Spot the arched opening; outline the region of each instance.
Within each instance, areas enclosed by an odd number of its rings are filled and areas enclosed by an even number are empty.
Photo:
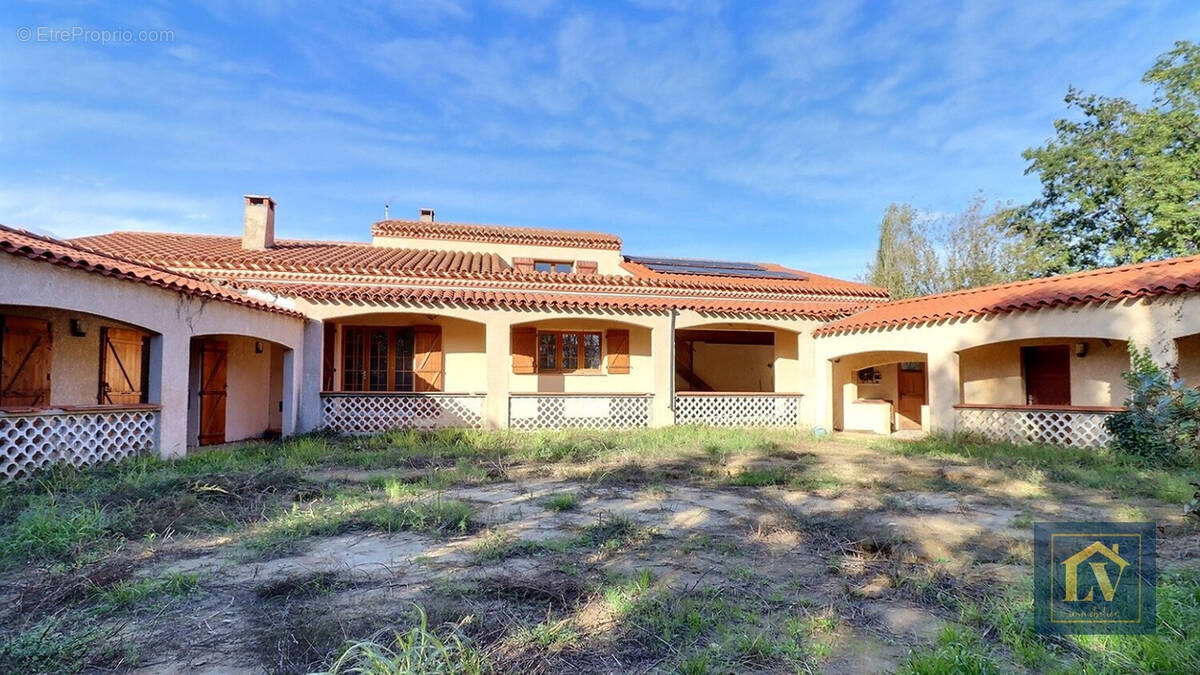
[[[850,431],[866,431],[883,434],[909,430],[929,430],[927,354],[918,352],[880,351],[846,355],[833,359],[833,422],[835,430]]]
[[[798,363],[798,347],[797,332],[766,326],[741,323],[711,323],[675,329],[675,387],[677,392],[770,393],[785,390],[783,384],[790,372],[788,366]]]
[[[206,446],[245,440],[276,438],[290,431],[290,423],[286,420],[291,406],[286,392],[292,392],[292,367],[293,351],[280,344],[250,336],[226,334],[193,336],[190,347],[188,426],[188,446]]]
[[[1122,375],[1130,368],[1126,341],[1075,337],[1063,337],[1004,341],[971,347],[958,352],[961,388],[960,404],[979,405],[1108,407],[1121,406],[1128,393]]]

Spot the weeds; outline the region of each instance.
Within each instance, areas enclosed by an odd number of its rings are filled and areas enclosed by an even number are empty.
[[[405,675],[417,673],[432,673],[472,675],[488,672],[489,668],[485,657],[470,646],[461,633],[461,624],[450,625],[444,636],[440,636],[429,628],[425,610],[417,605],[418,624],[405,632],[396,632],[389,644],[380,644],[379,638],[351,643],[330,666],[327,673],[333,675],[348,673],[363,675]]]

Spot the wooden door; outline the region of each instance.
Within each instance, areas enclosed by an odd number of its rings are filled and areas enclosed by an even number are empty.
[[[1070,345],[1048,345],[1046,346],[1022,347],[1021,352],[1026,390],[1026,405],[1070,405]]]
[[[920,429],[922,420],[922,407],[926,402],[926,375],[924,363],[914,362],[898,364],[898,379],[897,428],[907,430]]]
[[[51,329],[48,321],[23,317],[8,316],[0,318],[3,327],[0,331],[0,406],[29,407],[44,407],[50,405],[51,382]]]
[[[442,349],[442,334],[440,326],[415,326],[413,330],[414,356],[415,391],[420,392],[438,392],[443,391],[444,376],[444,355]]]
[[[201,345],[201,367],[199,396],[200,402],[200,420],[199,445],[225,443],[226,420],[228,347],[226,342],[218,340],[202,340]]]
[[[144,336],[139,331],[119,328],[106,327],[101,329],[100,390],[98,396],[98,404],[130,405],[145,402]]]

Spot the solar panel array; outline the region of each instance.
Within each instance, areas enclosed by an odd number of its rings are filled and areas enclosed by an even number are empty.
[[[674,274],[783,279],[803,280],[805,277],[794,273],[768,269],[755,263],[678,258],[640,257],[626,256],[626,260],[646,267],[657,272]]]

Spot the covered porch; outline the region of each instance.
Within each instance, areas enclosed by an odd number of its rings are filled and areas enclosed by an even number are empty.
[[[787,390],[800,384],[788,378],[795,372],[799,357],[797,332],[763,325],[745,324],[708,324],[676,329],[674,343],[674,411],[676,424],[703,424],[717,426],[792,426],[800,423],[801,393]]]
[[[930,426],[928,367],[928,357],[924,352],[870,352],[847,355],[833,361],[833,428],[840,431],[865,431],[884,434],[900,431],[920,430],[929,432]]]

